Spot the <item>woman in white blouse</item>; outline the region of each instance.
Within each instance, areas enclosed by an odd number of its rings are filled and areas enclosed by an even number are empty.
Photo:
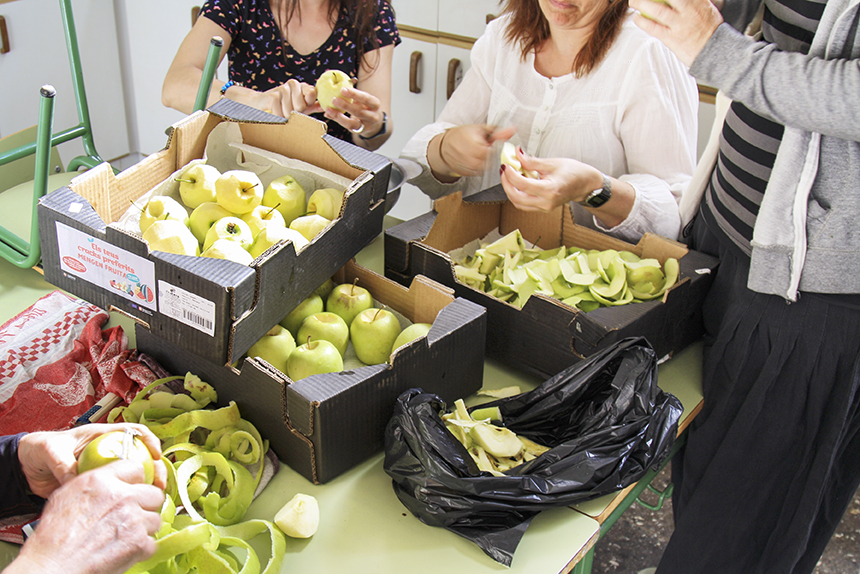
[[[461,190],[465,196],[501,183],[512,203],[522,210],[551,210],[566,203],[572,206],[576,222],[633,242],[649,231],[674,239],[680,232],[678,202],[695,168],[697,129],[697,88],[685,66],[667,48],[633,24],[626,0],[508,0],[503,15],[490,23],[471,51],[471,67],[435,123],[425,126],[409,140],[400,156],[420,162],[424,171],[411,181],[432,199]],[[519,148],[517,155],[525,169],[539,172],[539,179],[527,178],[500,163],[501,144],[508,139]]]

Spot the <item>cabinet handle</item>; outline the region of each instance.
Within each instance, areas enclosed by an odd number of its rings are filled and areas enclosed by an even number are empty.
[[[419,51],[415,51],[411,53],[410,61],[409,84],[409,92],[417,94],[421,93],[421,89],[418,83],[418,67],[422,57],[422,53]]]
[[[489,13],[491,14],[486,14],[486,19],[485,23],[488,24],[498,16],[493,14]]]
[[[9,52],[11,48],[10,46],[7,28],[6,24],[6,20],[4,16],[0,16],[0,53],[4,54]]]
[[[447,99],[451,99],[450,98],[457,86],[459,78],[461,60],[454,58],[448,62],[447,85]]]
[[[191,22],[192,28],[197,21],[201,8],[200,6],[193,6],[191,9]]]

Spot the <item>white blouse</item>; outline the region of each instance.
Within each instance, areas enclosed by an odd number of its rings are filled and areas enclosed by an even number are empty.
[[[431,138],[452,126],[487,123],[501,127],[516,126],[517,132],[510,141],[530,155],[544,158],[573,157],[633,186],[637,193],[632,211],[626,220],[610,230],[599,225],[590,213],[576,203],[571,203],[578,224],[600,229],[622,239],[635,242],[648,231],[676,240],[680,231],[678,203],[694,171],[696,156],[698,95],[696,84],[685,66],[661,42],[642,31],[628,17],[614,43],[598,67],[581,79],[572,74],[547,79],[535,70],[533,53],[522,62],[519,48],[506,42],[504,36],[509,16],[493,20],[471,50],[471,66],[435,123],[422,127],[405,146],[400,156],[422,164],[423,173],[410,181],[433,199],[461,190],[465,196],[499,184],[501,141],[490,154],[485,173],[449,184],[440,183],[430,172],[426,154]]]

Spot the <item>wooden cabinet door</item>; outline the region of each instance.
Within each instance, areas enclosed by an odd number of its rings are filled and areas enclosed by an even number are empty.
[[[488,21],[499,15],[502,9],[501,1],[497,0],[470,0],[466,2],[459,0],[438,0],[439,4],[438,28],[439,32],[467,38],[476,39],[482,34]]]
[[[397,24],[433,31],[437,30],[438,24],[438,20],[439,0],[389,0],[394,11]]]

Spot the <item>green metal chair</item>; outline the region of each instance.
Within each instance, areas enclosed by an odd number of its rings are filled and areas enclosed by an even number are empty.
[[[32,162],[31,156],[36,156],[34,177],[32,183],[32,202],[30,206],[30,216],[29,242],[17,233],[0,225],[0,255],[21,268],[32,267],[38,264],[41,257],[37,222],[37,208],[39,199],[53,189],[49,189],[50,165],[62,168],[54,149],[57,145],[80,138],[84,149],[84,155],[73,158],[66,167],[67,173],[72,174],[82,167],[88,169],[104,162],[95,149],[85,90],[76,30],[70,0],[59,0],[79,122],[76,126],[53,133],[53,121],[54,89],[50,86],[44,86],[41,91],[42,97],[36,141],[15,146],[0,153],[0,174],[19,170],[22,162]],[[61,185],[65,185],[71,176],[67,176]],[[16,201],[15,209],[20,209],[21,205]],[[4,199],[0,192],[0,202]],[[53,154],[55,161],[50,161]]]
[[[195,112],[205,109],[211,88],[211,84],[217,68],[221,48],[223,45],[223,41],[218,35],[211,38],[209,48],[197,94],[193,111]]]

